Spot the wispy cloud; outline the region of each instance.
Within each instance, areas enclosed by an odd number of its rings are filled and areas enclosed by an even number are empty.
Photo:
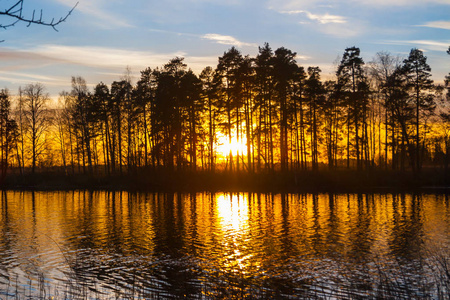
[[[76,9],[75,13],[79,11],[91,17],[90,20],[94,23],[101,27],[106,28],[129,27],[127,28],[135,27],[124,19],[123,15],[118,15],[114,14],[111,10],[106,8],[107,1],[101,0],[90,0],[88,1],[79,1]],[[77,0],[55,0],[69,7],[73,7]]]
[[[311,20],[319,22],[320,24],[337,23],[344,24],[342,23],[347,23],[347,21],[345,17],[336,15],[331,15],[327,13],[323,14],[314,14],[308,11],[304,10],[288,10],[286,11],[280,11],[280,13],[287,14],[304,14]]]
[[[34,54],[30,55],[28,51],[11,48],[5,48],[7,47],[0,49],[0,59],[3,63],[3,64],[1,68],[3,71],[8,62],[19,61],[23,63],[25,62],[36,61],[44,61],[46,57],[40,56],[42,55]]]
[[[316,14],[306,10],[288,9],[290,10],[278,10],[278,13],[292,15],[303,15],[308,18],[300,21],[299,20],[299,24],[320,24],[320,26],[315,26],[310,29],[316,30],[328,35],[345,38],[357,36],[365,31],[365,26],[363,22],[356,20],[350,23],[346,17],[338,15],[333,15],[328,13],[322,14]],[[359,24],[355,24],[356,21]]]
[[[318,29],[321,32],[330,36],[341,38],[352,38],[363,35],[366,31],[367,29],[365,24],[361,22],[358,22],[358,24],[352,24],[348,23],[344,24],[325,24]]]
[[[198,34],[178,32],[165,30],[155,29],[147,29],[150,31],[155,32],[159,32],[163,33],[176,35],[181,36],[193,37],[203,39],[210,40],[215,42],[219,44],[230,45],[232,45],[240,47],[245,46],[255,47],[259,46],[255,43],[249,43],[240,41],[236,38],[232,36],[217,34],[212,33],[208,34]]]
[[[433,22],[428,22],[424,24],[420,25],[416,25],[418,26],[423,27],[437,28],[441,29],[445,29],[450,30],[450,21],[431,21]]]
[[[350,0],[347,2],[356,2],[363,5],[378,6],[414,6],[419,5],[440,4],[449,5],[450,3],[448,0]]]
[[[306,61],[311,59],[311,58],[310,56],[302,55],[297,54],[295,58],[297,59],[295,60],[299,60]]]
[[[411,45],[415,47],[419,47],[425,49],[423,50],[441,51],[445,51],[450,43],[450,40],[446,41],[423,40],[422,40],[392,40],[388,41],[385,41],[381,43],[392,45]]]
[[[184,56],[185,53],[181,52],[167,53],[162,54],[149,52],[121,49],[101,47],[84,46],[68,46],[48,44],[27,50],[28,52],[51,58],[56,61],[93,67],[114,68],[123,68],[127,66],[134,67],[140,67],[152,65],[161,65],[167,63],[167,61],[176,56]]]
[[[267,7],[270,9],[279,11],[280,10],[285,10],[306,9],[314,7],[340,6],[345,7],[356,4],[360,6],[380,7],[389,6],[411,6],[435,4],[450,5],[450,2],[447,0],[334,0],[326,2],[322,0],[288,0],[284,1],[274,0],[267,0]]]
[[[274,0],[267,0],[266,4],[269,9],[277,11],[284,10],[293,10],[316,6],[318,5],[319,0],[288,0],[284,1]]]
[[[190,68],[195,72],[198,74],[207,66],[209,66],[213,67],[217,65],[218,61],[217,55],[214,55],[210,56],[186,56],[185,61],[189,68]]]
[[[49,86],[59,86],[67,83],[67,78],[63,78],[52,76],[48,76],[36,73],[26,72],[14,72],[1,70],[0,73],[0,80],[12,83],[18,85],[25,85],[31,82],[39,82]]]
[[[67,64],[102,69],[103,74],[121,74],[124,68],[128,66],[133,70],[141,70],[149,66],[154,68],[165,64],[171,59],[175,57],[185,57],[186,64],[196,72],[200,72],[204,67],[208,65],[212,66],[217,64],[217,55],[205,56],[191,56],[182,51],[166,53],[158,53],[147,51],[140,51],[102,47],[82,46],[68,46],[48,44],[25,50],[13,49],[4,49],[0,50],[0,61],[3,66],[1,71],[6,72],[17,72],[34,66],[40,68],[44,66]],[[38,80],[46,80],[46,78],[42,78],[32,77]],[[25,60],[33,63],[24,64]],[[17,60],[22,63],[16,64]]]
[[[5,48],[0,49],[0,82],[13,90],[20,86],[35,82],[43,83],[54,98],[61,90],[70,89],[70,75],[80,75],[84,77],[90,82],[94,83],[102,81],[106,83],[119,79],[123,74],[124,69],[129,66],[135,76],[139,76],[139,71],[147,67],[155,68],[163,65],[176,56],[184,57],[188,67],[198,74],[207,66],[215,66],[217,62],[217,55],[203,56],[195,55],[191,56],[184,52],[159,53],[147,51],[137,51],[104,47],[80,46],[67,46],[48,44],[27,49]]]
[[[408,41],[404,41],[410,44],[416,44],[427,47],[428,49],[433,50],[437,50],[437,51],[441,50],[445,50],[447,49],[449,44],[450,44],[450,41],[445,42],[429,40],[412,40]]]
[[[240,47],[244,46],[257,47],[257,44],[252,43],[248,43],[240,41],[237,39],[231,36],[211,33],[212,34],[206,34],[201,37],[204,39],[210,40],[214,41],[219,44],[230,45],[232,45]]]

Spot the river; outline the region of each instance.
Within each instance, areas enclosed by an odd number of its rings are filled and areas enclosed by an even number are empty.
[[[444,194],[292,194],[219,193],[171,194],[72,191],[68,192],[30,192],[9,191],[1,193],[0,210],[0,299],[48,298],[61,299],[74,298],[127,299],[160,298],[218,299],[319,298],[341,299],[356,298],[436,298],[448,299],[450,280],[448,273],[450,266],[450,199]]]

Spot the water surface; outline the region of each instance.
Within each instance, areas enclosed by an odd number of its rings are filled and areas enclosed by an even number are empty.
[[[0,205],[0,298],[50,295],[59,298],[81,296],[87,298],[184,298],[311,298],[330,297],[337,298],[380,297],[431,298],[446,295],[449,287],[439,262],[450,258],[450,203],[447,195],[375,194],[289,194],[283,195],[240,193],[161,194],[114,192],[11,192],[2,193]]]

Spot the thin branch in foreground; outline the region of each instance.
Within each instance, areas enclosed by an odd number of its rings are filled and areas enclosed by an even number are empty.
[[[8,24],[0,24],[0,28],[6,29],[13,26],[19,22],[27,23],[27,28],[33,24],[52,27],[56,31],[58,31],[56,27],[60,24],[66,21],[67,19],[72,13],[77,6],[79,2],[76,3],[68,12],[65,16],[61,17],[56,21],[54,17],[50,22],[43,20],[43,12],[41,9],[38,17],[36,14],[36,10],[33,10],[31,17],[27,17],[23,16],[23,4],[24,0],[18,0],[15,4],[4,10],[0,12],[0,16],[5,16],[13,18],[15,20]]]

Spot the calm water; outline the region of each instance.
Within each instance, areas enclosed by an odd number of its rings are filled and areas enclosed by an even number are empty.
[[[58,298],[82,297],[87,298],[198,298],[202,299],[225,298],[330,298],[367,297],[448,298],[449,279],[441,262],[450,263],[450,201],[447,195],[290,194],[286,195],[247,194],[159,194],[115,192],[77,192],[7,192],[2,194],[0,204],[0,298],[51,296]]]

